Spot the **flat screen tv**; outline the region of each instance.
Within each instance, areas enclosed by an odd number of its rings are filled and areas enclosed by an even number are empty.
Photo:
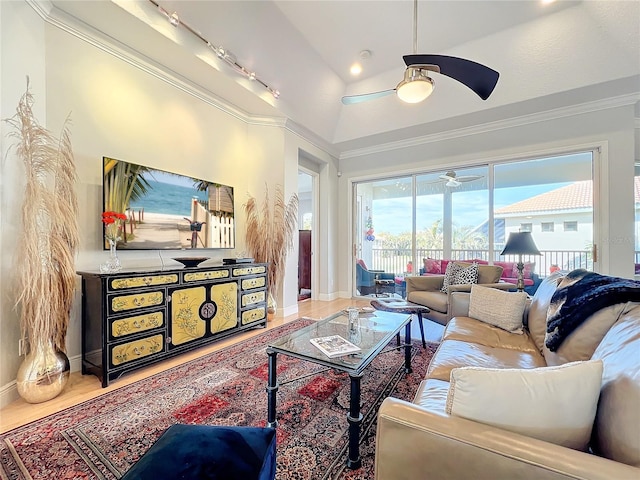
[[[127,218],[121,225],[117,249],[141,250],[148,249],[230,249],[235,247],[234,204],[234,192],[232,187],[216,183],[208,179],[191,177],[103,156],[103,211],[111,211],[125,214]],[[104,249],[109,248],[105,240]]]

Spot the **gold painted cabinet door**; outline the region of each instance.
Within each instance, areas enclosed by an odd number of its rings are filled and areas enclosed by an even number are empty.
[[[210,321],[210,329],[212,334],[236,327],[238,323],[237,311],[238,297],[238,284],[234,282],[218,284],[211,286],[211,299],[218,306],[214,316]]]
[[[206,322],[200,316],[200,308],[206,299],[206,289],[203,285],[198,287],[187,288],[176,290],[171,294],[171,301],[170,305],[171,315],[171,343],[174,345],[180,345],[204,337],[206,330]]]

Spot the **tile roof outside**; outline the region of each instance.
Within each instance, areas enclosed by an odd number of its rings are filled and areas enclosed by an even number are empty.
[[[515,203],[496,210],[495,214],[498,215],[523,213],[538,212],[561,211],[583,209],[592,207],[593,191],[593,186],[592,181],[580,181]],[[634,198],[636,204],[640,203],[640,177],[636,176],[634,179]]]

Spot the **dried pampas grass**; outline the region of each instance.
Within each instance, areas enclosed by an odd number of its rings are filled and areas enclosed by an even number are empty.
[[[34,115],[32,108],[34,102],[27,78],[27,90],[20,100],[14,116],[5,121],[15,129],[9,136],[18,140],[15,146],[17,155],[24,164],[26,181],[22,211],[23,232],[20,238],[15,256],[17,264],[15,270],[18,274],[16,304],[20,306],[20,320],[23,338],[27,338],[32,349],[38,343],[52,342],[62,352],[66,351],[66,335],[75,287],[74,259],[79,241],[79,228],[77,220],[77,199],[74,187],[76,179],[75,167],[67,119],[60,139],[56,139],[47,129],[40,125]]]
[[[247,217],[246,247],[251,256],[259,263],[269,263],[267,286],[271,295],[275,296],[281,283],[284,272],[287,253],[293,248],[293,237],[297,227],[298,196],[294,193],[286,203],[281,187],[277,185],[273,205],[271,205],[268,188],[265,184],[265,198],[261,208],[252,195],[244,206]]]

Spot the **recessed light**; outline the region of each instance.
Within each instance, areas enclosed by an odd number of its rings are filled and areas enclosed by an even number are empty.
[[[550,4],[555,2],[555,0],[541,0],[543,4]]]
[[[359,75],[362,71],[362,66],[358,63],[354,63],[350,68],[350,70],[351,74],[355,76]]]

